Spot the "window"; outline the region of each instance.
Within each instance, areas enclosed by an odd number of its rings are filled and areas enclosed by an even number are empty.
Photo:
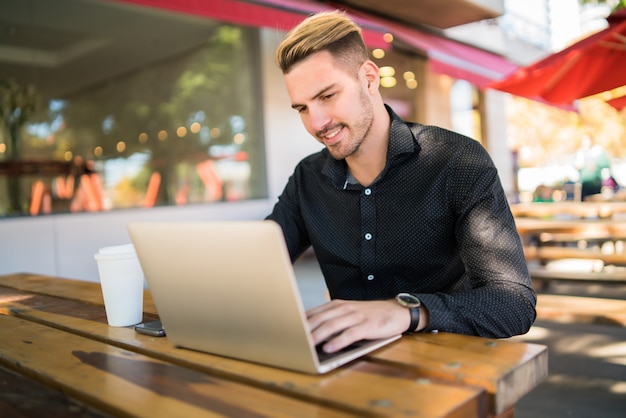
[[[89,2],[70,0],[34,1],[11,2],[0,21],[0,47],[8,53],[0,55],[0,89],[2,93],[0,124],[0,216],[107,210],[126,208],[250,199],[266,196],[258,62],[257,30],[197,17],[110,2]]]

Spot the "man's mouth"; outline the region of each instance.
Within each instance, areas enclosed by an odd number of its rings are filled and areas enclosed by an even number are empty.
[[[331,145],[334,141],[332,140],[340,133],[343,128],[343,125],[339,125],[334,127],[321,131],[318,136],[326,143]]]

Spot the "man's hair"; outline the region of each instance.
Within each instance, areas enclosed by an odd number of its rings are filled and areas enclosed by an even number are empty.
[[[362,35],[362,29],[341,11],[330,11],[320,13],[310,16],[289,32],[279,46],[276,53],[277,64],[284,74],[288,73],[294,65],[308,57],[312,54],[321,51],[328,51],[339,64],[355,74],[362,63],[366,61],[369,57]]]

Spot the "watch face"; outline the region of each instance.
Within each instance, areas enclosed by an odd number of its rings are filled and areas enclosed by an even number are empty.
[[[410,307],[419,307],[421,303],[419,299],[413,295],[411,294],[405,293],[401,293],[396,296],[396,298],[399,303],[405,306]]]

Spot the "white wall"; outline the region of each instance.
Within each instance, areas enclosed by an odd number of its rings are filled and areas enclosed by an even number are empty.
[[[130,243],[126,227],[127,223],[133,221],[167,221],[261,219],[268,214],[298,161],[305,156],[319,149],[320,145],[306,133],[297,114],[291,107],[280,70],[274,65],[274,51],[282,33],[264,29],[261,34],[261,46],[264,112],[269,198],[247,202],[200,204],[181,207],[166,207],[112,211],[97,213],[83,213],[0,219],[0,274],[23,272],[41,274],[92,281],[98,281],[97,268],[93,256],[99,247]]]
[[[269,199],[260,201],[229,203],[217,203],[209,205],[191,205],[183,207],[167,207],[113,211],[98,213],[84,213],[57,215],[50,215],[33,218],[4,219],[0,221],[0,274],[23,272],[42,274],[92,281],[98,281],[97,269],[93,256],[100,247],[129,243],[130,239],[125,224],[134,221],[153,221],[172,220],[176,221],[254,219],[263,218],[271,209],[272,203]]]
[[[498,91],[487,89],[484,96],[485,106],[485,118],[488,141],[488,150],[497,168],[502,185],[510,201],[515,197],[516,187],[516,174],[514,164],[514,158],[507,140],[507,129],[506,106],[507,94]]]

